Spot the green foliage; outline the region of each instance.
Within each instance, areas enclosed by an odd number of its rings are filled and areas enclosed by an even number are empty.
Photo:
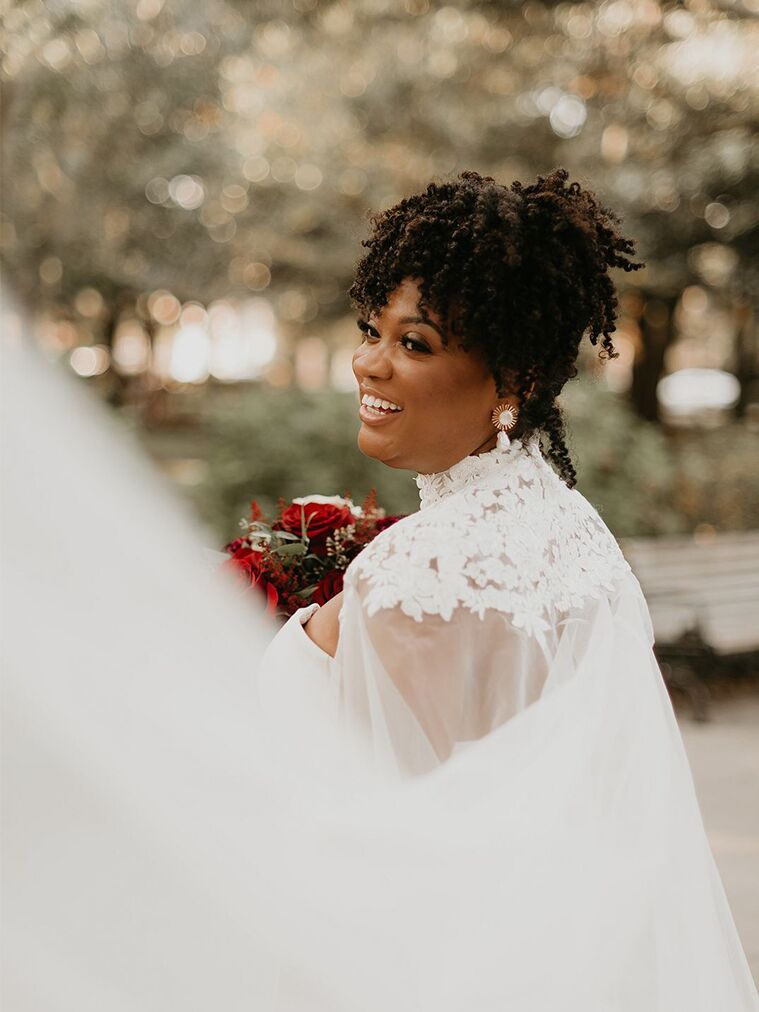
[[[752,12],[747,4],[699,4],[698,17],[684,14],[686,35],[732,49],[715,84],[707,65],[695,67],[692,82],[667,69],[671,35],[666,18],[635,19],[610,33],[607,6],[571,2],[554,5],[456,0],[448,4],[387,4],[372,0],[239,4],[230,0],[85,3],[20,1],[4,5],[0,77],[7,120],[3,137],[6,196],[0,220],[0,256],[15,287],[36,305],[71,306],[79,286],[95,286],[110,303],[119,295],[169,287],[182,299],[208,300],[251,286],[249,266],[264,261],[271,269],[273,294],[297,284],[310,295],[307,321],[340,315],[367,209],[387,206],[439,175],[474,167],[506,182],[563,164],[624,216],[627,233],[640,237],[639,251],[648,263],[646,286],[675,293],[699,274],[688,250],[716,239],[703,208],[717,198],[730,212],[717,238],[736,262],[722,282],[756,291],[756,160],[751,157],[757,98],[748,74]],[[203,186],[203,199],[183,201],[168,183],[191,175]],[[567,101],[582,125],[574,130],[555,115]],[[52,256],[62,267],[40,286],[39,267]],[[600,136],[611,125],[611,152],[599,159]],[[587,27],[580,45],[573,29],[578,16]],[[655,91],[644,68],[659,67]]]
[[[192,494],[203,519],[217,531],[221,540],[236,536],[238,520],[247,513],[250,500],[255,498],[268,516],[273,514],[278,497],[288,499],[309,494],[347,494],[358,504],[373,486],[377,491],[379,504],[390,514],[411,512],[418,508],[418,491],[410,473],[389,468],[361,454],[355,443],[359,426],[356,396],[346,393],[308,393],[300,391],[259,388],[233,393],[210,412],[205,426],[204,443],[209,467],[206,480]]]
[[[605,389],[597,381],[585,377],[568,383],[561,397],[567,419],[568,443],[578,475],[577,487],[593,504],[616,536],[650,535],[674,533],[684,529],[685,522],[673,501],[675,460],[670,446],[660,427],[637,417],[627,400]]]
[[[578,488],[592,502],[617,537],[691,532],[700,525],[708,524],[721,531],[759,528],[759,472],[754,464],[759,457],[759,436],[739,420],[714,430],[690,429],[667,433],[655,424],[641,420],[633,411],[627,400],[607,391],[587,377],[569,383],[561,397],[566,410],[570,446],[578,473]]]
[[[699,524],[709,524],[717,529],[738,530],[759,528],[759,435],[738,422],[716,429],[697,432],[682,432],[675,441],[677,461],[675,480],[676,506],[689,530]]]

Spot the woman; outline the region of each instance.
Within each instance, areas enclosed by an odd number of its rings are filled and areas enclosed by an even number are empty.
[[[362,831],[385,891],[399,902],[389,917],[387,896],[364,892],[360,904],[344,897],[324,932],[325,955],[338,934],[359,966],[360,945],[349,935],[353,908],[356,932],[370,932],[381,963],[383,925],[401,939],[381,1000],[363,1007],[401,1007],[399,994],[414,994],[409,1009],[702,1011],[755,1009],[759,1003],[702,825],[682,742],[652,649],[652,627],[639,585],[598,513],[576,490],[558,399],[566,381],[575,375],[578,349],[584,334],[610,358],[617,301],[609,269],[637,270],[632,242],[617,232],[617,217],[559,169],[529,185],[503,186],[470,170],[376,215],[351,291],[363,336],[352,362],[361,398],[359,448],[389,466],[416,472],[421,509],[381,532],[347,568],[344,591],[326,604],[303,607],[279,631],[262,659],[259,684],[285,742],[289,712],[308,701],[323,707],[313,742],[290,742],[317,761],[324,743],[339,726],[369,755],[380,782],[406,784],[396,805],[367,805]],[[304,906],[316,910],[327,894],[303,881]],[[382,846],[371,849],[369,824],[382,836]]]
[[[4,997],[12,1008],[242,1010],[262,1012],[609,1012],[743,1012],[759,1004],[704,832],[680,735],[651,650],[651,627],[639,587],[595,512],[574,489],[553,396],[573,366],[581,305],[592,334],[608,336],[612,296],[603,272],[621,243],[588,194],[564,187],[561,173],[510,193],[470,174],[386,213],[356,283],[367,335],[356,357],[357,376],[395,415],[362,412],[361,448],[392,465],[417,469],[422,509],[383,531],[349,567],[343,600],[301,610],[271,641],[260,668],[265,713],[251,695],[250,666],[267,632],[234,591],[211,581],[199,559],[204,541],[101,409],[25,345],[22,325],[3,327],[3,534],[0,549],[5,586],[3,743],[12,757],[4,784]],[[471,349],[406,316],[425,316],[445,333],[447,291],[455,293]],[[543,433],[557,475],[532,437]],[[510,372],[504,387],[493,390],[501,366]],[[429,305],[408,305],[426,288]]]

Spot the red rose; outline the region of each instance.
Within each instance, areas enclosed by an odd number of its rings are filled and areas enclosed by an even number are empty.
[[[344,572],[341,570],[331,570],[323,576],[317,585],[310,599],[309,603],[317,603],[322,605],[335,596],[343,589]]]
[[[244,574],[253,583],[260,573],[261,552],[253,549],[241,539],[237,539],[226,546],[231,557],[222,564],[226,568]]]
[[[266,613],[274,614],[279,598],[279,594],[276,587],[263,577],[260,567],[261,553],[242,543],[233,551],[230,559],[226,560],[221,564],[223,569],[233,572],[238,578],[238,582],[246,588],[255,588],[255,593],[264,593],[266,600]],[[232,542],[230,547],[236,543]]]
[[[283,510],[279,521],[272,526],[276,529],[280,529],[302,536],[305,522],[305,532],[310,542],[310,547],[316,549],[324,547],[327,537],[337,529],[349,525],[355,520],[350,507],[329,502],[307,501],[303,503],[294,502]]]

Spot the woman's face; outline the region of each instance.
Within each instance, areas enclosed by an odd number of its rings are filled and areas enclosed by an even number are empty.
[[[444,470],[468,455],[495,447],[497,433],[489,416],[497,402],[496,385],[479,348],[463,351],[453,334],[444,346],[440,331],[445,332],[446,324],[434,313],[419,308],[420,290],[413,279],[404,279],[380,312],[369,317],[369,328],[353,356],[353,370],[359,385],[361,425],[357,439],[360,451],[390,466],[427,474]],[[363,403],[365,393],[393,403],[401,410],[374,410]]]

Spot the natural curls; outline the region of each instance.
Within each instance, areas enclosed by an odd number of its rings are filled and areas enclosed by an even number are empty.
[[[379,312],[404,278],[418,279],[423,304],[437,312],[465,349],[480,347],[495,379],[499,397],[513,391],[521,398],[519,437],[538,431],[547,436],[546,454],[571,488],[577,476],[566,446],[562,414],[556,399],[567,380],[577,374],[576,360],[581,339],[586,333],[602,358],[617,357],[612,340],[618,302],[609,269],[635,271],[646,265],[629,260],[635,253],[634,243],[619,233],[620,218],[574,181],[567,186],[568,171],[560,167],[528,186],[516,180],[508,187],[471,169],[461,172],[453,182],[430,182],[425,191],[406,198],[387,210],[370,215],[371,235],[361,243],[368,250],[358,263],[348,296],[362,313]]]

